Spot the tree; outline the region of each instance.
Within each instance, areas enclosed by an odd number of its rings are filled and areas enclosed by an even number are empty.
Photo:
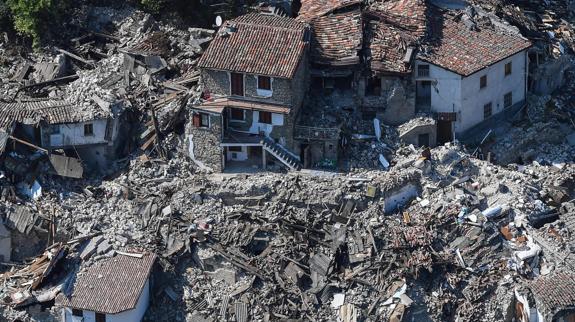
[[[56,21],[60,13],[65,7],[66,0],[6,0],[6,3],[10,9],[13,17],[15,30],[21,34],[32,38],[34,46],[39,46],[42,34],[41,33],[44,28]]]

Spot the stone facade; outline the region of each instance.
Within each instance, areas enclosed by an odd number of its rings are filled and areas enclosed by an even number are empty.
[[[360,93],[362,108],[375,110],[377,117],[381,119],[384,123],[392,125],[399,125],[409,120],[414,117],[416,109],[416,105],[415,86],[410,78],[404,78],[396,76],[382,76],[379,95],[365,95],[366,81],[360,79],[358,92]]]
[[[209,127],[197,127],[190,123],[189,122],[186,129],[188,149],[188,153],[190,157],[198,166],[204,170],[214,172],[223,172],[223,164],[222,160],[223,156],[223,149],[220,145],[222,137],[222,117],[218,114],[209,114]],[[192,119],[192,114],[198,112],[192,112],[190,119]]]

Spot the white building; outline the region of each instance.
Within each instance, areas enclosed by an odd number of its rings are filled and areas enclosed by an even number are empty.
[[[498,23],[484,24],[484,16],[480,19],[467,13],[446,11],[433,7],[434,13],[430,19],[431,36],[418,56],[416,72],[418,109],[433,112],[437,117],[437,140],[439,144],[449,141],[486,120],[494,117],[504,111],[511,111],[525,102],[527,83],[528,60],[527,53],[531,43],[519,34],[512,32],[511,28],[498,27]]]
[[[150,291],[150,275],[156,256],[152,254],[145,254],[141,258],[119,254],[114,257],[97,262],[78,273],[71,295],[68,297],[61,293],[57,298],[55,303],[62,307],[62,322],[137,322],[141,321],[149,305]]]

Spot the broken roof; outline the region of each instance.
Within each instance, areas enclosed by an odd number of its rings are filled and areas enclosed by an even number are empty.
[[[530,47],[532,43],[519,35],[508,32],[489,23],[476,23],[468,16],[461,13],[455,14],[432,6],[432,12],[430,16],[431,36],[424,51],[419,55],[419,59],[444,68],[463,76],[468,76]]]
[[[224,98],[218,98],[211,101],[207,101],[200,105],[193,108],[204,110],[210,112],[221,114],[225,107],[230,107],[249,110],[255,110],[271,112],[276,113],[287,114],[290,112],[290,108],[287,106],[278,104],[266,103],[261,102],[242,99]]]
[[[170,41],[168,35],[164,32],[153,32],[139,42],[130,47],[125,49],[125,52],[132,54],[146,56],[165,56],[169,54],[170,50]]]
[[[92,111],[81,110],[77,105],[65,100],[57,99],[51,99],[49,100],[33,100],[13,102],[0,102],[0,128],[9,129],[14,123],[31,124],[37,124],[41,121],[45,121],[49,124],[56,124],[82,122],[109,117],[108,113],[94,104]]]
[[[227,22],[223,24],[215,38],[202,56],[198,64],[200,68],[214,69],[284,78],[292,78],[304,54],[307,43],[306,38],[307,25],[293,19],[274,15],[251,13]]]
[[[362,2],[359,0],[301,0],[301,7],[298,14],[297,21],[309,21],[314,18],[318,17],[323,16],[336,10],[346,7],[356,5]]]
[[[419,40],[425,35],[426,29],[426,15],[427,7],[424,1],[420,0],[399,0],[380,3],[378,2],[371,5],[367,11],[367,15],[375,19],[366,26],[366,44],[370,58],[369,63],[370,67],[373,71],[384,72],[407,73],[411,71],[411,56],[414,50],[409,48],[414,48]]]
[[[358,10],[348,12],[328,15],[314,18],[311,22],[314,36],[312,42],[312,58],[314,62],[322,64],[339,65],[359,64],[359,58],[358,53],[361,48],[363,38],[361,12]]]
[[[546,276],[542,276],[529,283],[531,291],[538,301],[550,309],[560,309],[575,306],[575,275],[571,273],[558,272],[554,274]]]
[[[78,273],[72,293],[69,298],[62,294],[57,297],[57,304],[71,308],[86,310],[110,314],[114,314],[135,308],[135,307],[149,276],[156,257],[155,254],[147,253],[140,258],[133,256],[124,255],[120,254],[114,257],[99,261]]]

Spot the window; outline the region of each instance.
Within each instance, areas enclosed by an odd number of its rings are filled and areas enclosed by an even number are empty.
[[[421,77],[429,77],[430,75],[430,69],[429,65],[419,65],[418,68],[418,76]]]
[[[513,103],[512,92],[508,92],[510,93],[505,94],[504,99],[504,107],[506,108],[511,107]]]
[[[60,125],[54,125],[50,128],[52,129],[52,134],[60,134]]]
[[[239,73],[231,73],[231,95],[244,96],[244,75]]]
[[[485,119],[489,118],[492,114],[492,104],[491,102],[489,103],[484,105],[483,111],[484,113],[484,119]]]
[[[273,113],[269,112],[260,111],[259,114],[259,123],[271,124],[272,122],[272,114]]]
[[[84,124],[84,136],[93,136],[94,134],[93,128],[93,124],[91,123],[86,123],[88,124]]]
[[[95,313],[95,322],[106,322],[106,315],[102,313]]]
[[[483,76],[481,76],[480,81],[480,89],[482,89],[486,87],[487,85],[487,76],[485,75]]]
[[[228,150],[231,152],[242,152],[242,147],[238,146],[231,146],[227,148],[229,149]]]
[[[266,76],[258,76],[258,89],[262,90],[266,90],[271,91],[271,78]]]
[[[505,76],[511,75],[512,73],[512,62],[508,62],[510,63],[505,64]]]
[[[231,120],[240,121],[244,121],[245,119],[244,110],[236,108],[231,108],[230,113],[230,118]]]
[[[83,317],[83,311],[78,309],[72,309],[72,316],[81,317]]]
[[[209,127],[209,114],[205,113],[196,113],[194,114],[193,115],[193,126],[196,127]]]

